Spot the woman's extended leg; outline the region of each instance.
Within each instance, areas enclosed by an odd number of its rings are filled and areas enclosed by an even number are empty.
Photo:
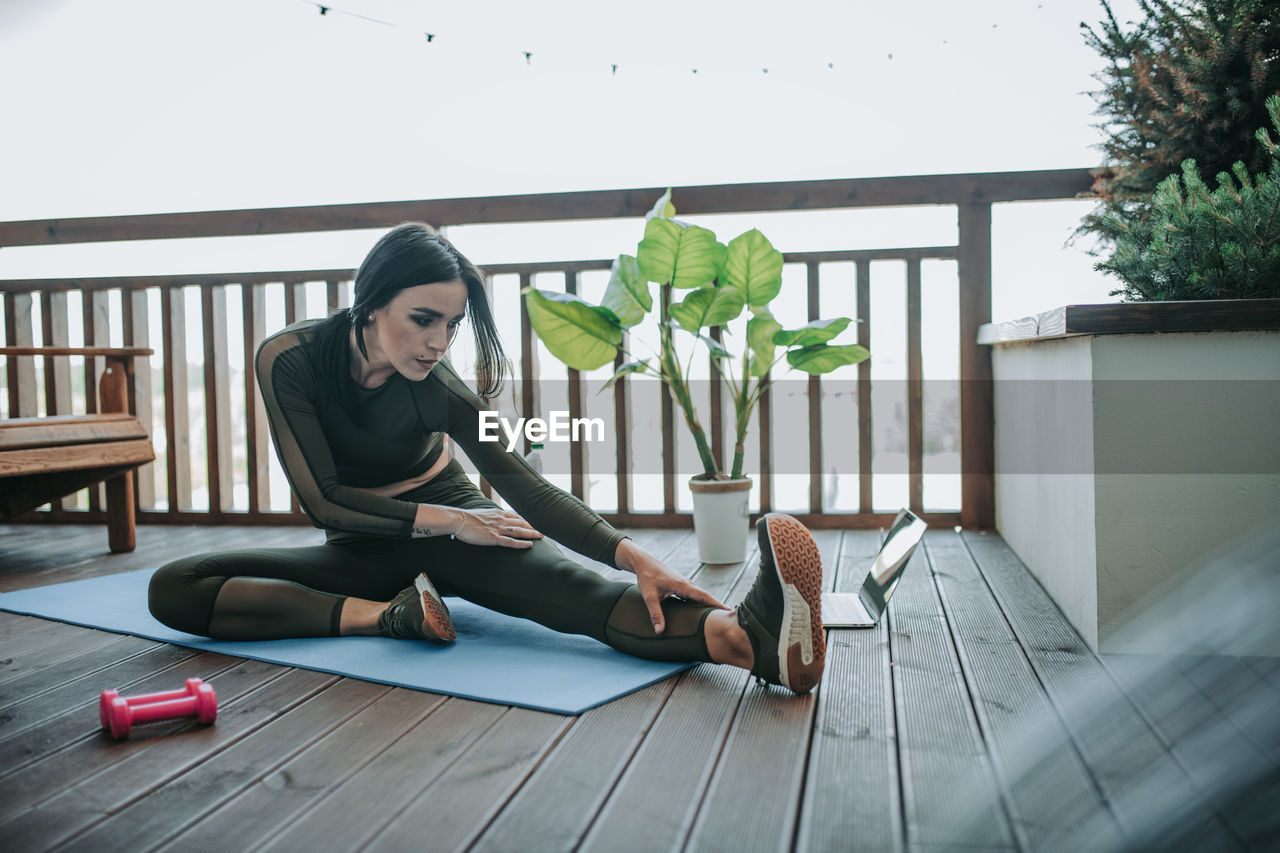
[[[150,581],[149,609],[158,620],[177,630],[222,639],[272,639],[289,637],[334,636],[344,632],[343,617],[355,609],[346,604],[381,608],[421,570],[387,557],[387,551],[401,547],[403,543],[387,539],[385,544],[369,541],[363,548],[341,547],[330,544],[296,548],[247,549],[195,555],[175,561],[158,570]]]

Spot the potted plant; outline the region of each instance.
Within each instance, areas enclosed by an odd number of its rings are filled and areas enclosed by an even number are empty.
[[[591,304],[574,295],[527,288],[524,293],[533,329],[552,354],[575,370],[593,370],[611,362],[622,352],[624,360],[605,387],[628,374],[649,375],[664,383],[679,406],[696,447],[703,471],[690,479],[700,559],[714,564],[744,560],[747,541],[747,496],[752,483],[743,473],[744,444],[752,413],[771,380],[771,370],[784,359],[789,367],[809,374],[822,374],[870,357],[865,347],[829,343],[852,322],[847,316],[815,321],[795,330],[785,330],[768,307],[781,290],[783,258],[762,233],[753,228],[723,245],[709,229],[676,220],[669,189],[646,216],[644,235],[634,254],[617,257],[601,306]],[[716,361],[733,403],[735,422],[733,462],[726,473],[717,462],[693,401],[688,368],[695,352],[703,347]],[[624,347],[624,333],[657,312],[658,346],[648,357],[639,357]],[[735,348],[708,333],[739,318],[749,312],[744,336]],[[658,299],[649,285],[658,284]],[[676,291],[685,292],[676,302]]]

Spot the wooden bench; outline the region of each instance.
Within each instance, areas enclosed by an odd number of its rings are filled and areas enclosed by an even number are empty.
[[[9,358],[28,356],[50,357],[63,356],[104,357],[106,365],[99,383],[98,413],[0,419],[0,520],[5,520],[105,480],[109,546],[112,552],[132,551],[135,546],[134,470],[156,457],[146,429],[131,412],[136,410],[130,392],[134,358],[153,354],[148,348],[0,347],[0,354]]]

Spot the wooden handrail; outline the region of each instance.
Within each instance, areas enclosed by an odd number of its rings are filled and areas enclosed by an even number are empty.
[[[0,356],[17,357],[22,356],[39,356],[43,357],[66,356],[101,357],[116,358],[143,357],[153,355],[155,351],[149,348],[127,347],[118,348],[84,347],[13,347],[5,346],[0,348]]]
[[[645,214],[667,187],[294,207],[0,222],[0,246],[40,245],[154,239],[275,234],[340,230],[386,228],[406,220],[421,220],[437,225],[534,222],[631,217]],[[847,179],[685,186],[672,189],[682,215],[918,205],[971,204],[1074,198],[1089,193],[1093,180],[1089,167],[1056,170],[855,178]]]

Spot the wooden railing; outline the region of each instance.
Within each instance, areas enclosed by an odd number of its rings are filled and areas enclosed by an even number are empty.
[[[254,348],[269,332],[267,314],[280,314],[285,324],[307,317],[307,288],[323,288],[325,311],[347,305],[353,269],[2,281],[5,345],[33,345],[38,307],[41,344],[66,346],[72,322],[83,324],[83,345],[151,346],[162,352],[158,378],[142,365],[135,373],[140,421],[159,424],[161,417],[152,409],[153,381],[162,386],[163,471],[141,470],[138,483],[139,521],[180,523],[306,523],[294,502],[284,511],[279,484],[272,499],[271,455],[265,418],[251,368]],[[993,527],[991,354],[977,343],[977,328],[991,319],[991,203],[1073,197],[1089,189],[1088,170],[1074,170],[675,188],[682,215],[920,204],[953,204],[958,209],[958,244],[944,247],[791,253],[783,257],[807,271],[806,317],[818,318],[820,270],[825,263],[854,265],[859,343],[873,351],[870,285],[871,262],[894,259],[906,265],[908,494],[910,506],[932,524]],[[451,200],[0,223],[0,246],[276,233],[386,227],[411,218],[442,225],[641,216],[662,190],[645,189]],[[921,262],[934,259],[955,260],[958,272],[961,495],[959,511],[924,512],[921,341]],[[869,363],[857,366],[858,512],[831,512],[823,497],[821,378],[807,379],[808,508],[797,516],[810,526],[879,526],[885,515],[872,510],[872,415]],[[661,394],[662,508],[655,512],[636,511],[627,476],[617,477],[617,511],[602,513],[617,525],[682,527],[690,522],[677,508],[677,415],[664,388]],[[98,364],[75,368],[63,359],[47,359],[43,365],[44,414],[69,413],[77,385],[87,410],[93,411]],[[605,260],[486,265],[491,277],[517,279],[522,289],[543,273],[562,274],[566,291],[576,292],[580,274],[609,268]],[[9,416],[35,415],[40,407],[34,359],[12,358],[4,365]],[[521,415],[541,414],[533,338],[522,300],[518,366]],[[759,510],[774,509],[772,401],[766,393],[759,408]],[[618,434],[612,468],[621,476],[634,469],[627,380],[614,389],[613,410]],[[199,316],[202,335],[199,414],[193,421],[186,357],[188,313]],[[35,515],[45,521],[87,520],[101,513],[100,497],[90,492],[87,509],[65,502]],[[723,460],[725,412],[712,369],[709,413],[714,455]],[[589,471],[581,444],[570,446],[568,486],[584,498]],[[582,377],[567,370],[570,418],[582,416]],[[237,388],[231,388],[231,347],[245,367]],[[207,506],[193,506],[194,482],[204,476]],[[159,306],[161,341],[149,340],[154,302]],[[239,289],[238,316],[228,316],[227,288]],[[232,499],[238,479],[248,491],[244,507]],[[79,294],[79,317],[69,315],[70,294]],[[283,301],[282,311],[268,312],[268,300]]]

